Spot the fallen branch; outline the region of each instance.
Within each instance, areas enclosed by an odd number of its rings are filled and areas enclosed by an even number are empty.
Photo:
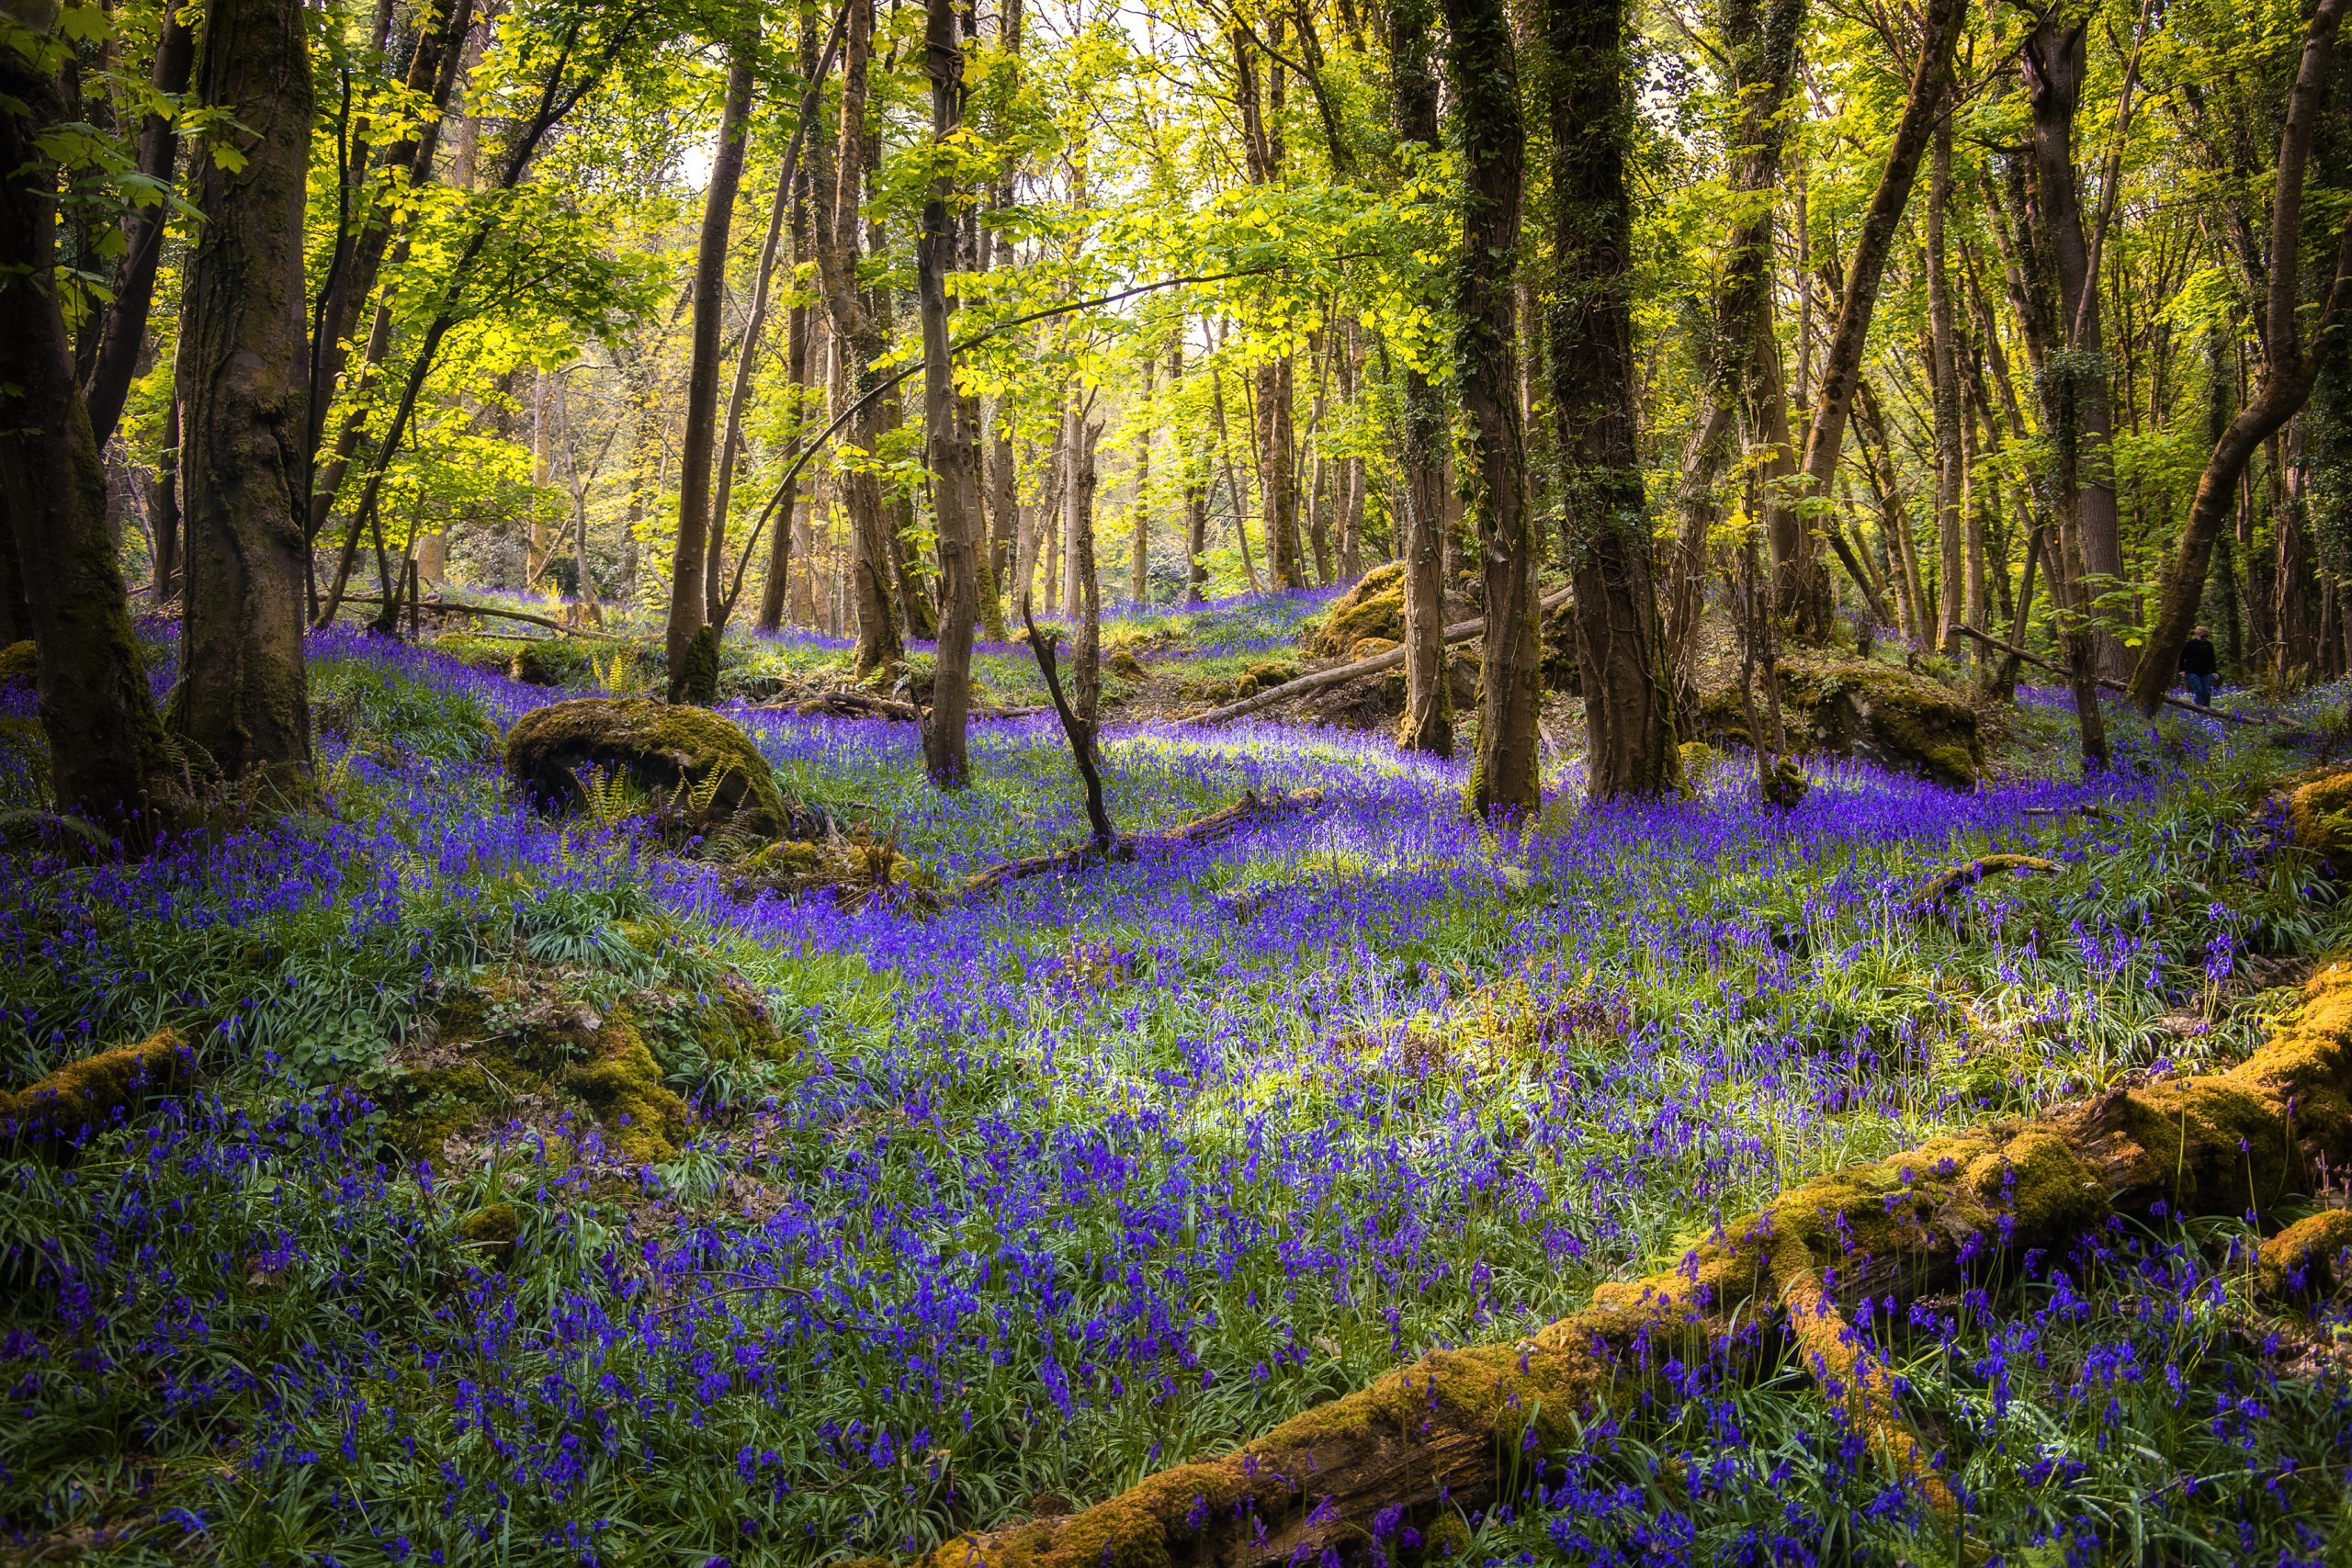
[[[1227,836],[1253,822],[1318,807],[1325,798],[1319,788],[1262,796],[1252,790],[1224,808],[1158,832],[1117,840],[1107,847],[1094,841],[1073,849],[1002,863],[976,874],[962,883],[957,891],[966,896],[989,892],[1013,881],[1084,868],[1100,863],[1132,861],[1147,851],[1161,852],[1197,847]]]
[[[920,722],[923,710],[915,704],[861,692],[828,691],[803,698],[787,699],[758,705],[760,711],[786,710],[797,716],[829,716],[876,718],[900,722]],[[967,712],[970,718],[1001,720],[1026,717],[1050,711],[1042,705],[1004,707],[975,706]]]
[[[546,627],[564,635],[598,640],[625,641],[629,640],[603,631],[569,626],[551,618],[525,612],[435,599],[420,603],[419,609],[425,612],[510,620]],[[381,605],[381,596],[345,595],[340,603],[347,605],[368,604]]]
[[[2049,672],[2071,679],[2070,673],[2059,666],[2011,643],[1963,625],[1955,628],[1962,634],[1990,648],[2007,654]],[[2276,719],[2238,715],[2167,694],[2161,700],[2165,704],[2203,716],[2243,726],[2257,726]],[[2097,682],[2101,688],[2128,694],[2130,689],[2126,683],[2100,676]]]
[[[1679,1355],[1688,1362],[1726,1345],[1736,1324],[1793,1305],[1826,1325],[1832,1278],[1839,1319],[1864,1295],[1895,1308],[1965,1279],[2013,1270],[2028,1250],[2058,1248],[2120,1214],[2235,1214],[2311,1188],[2320,1166],[2352,1159],[2352,966],[2337,961],[2311,980],[2301,1014],[2235,1070],[2117,1089],[2033,1120],[1964,1132],[1800,1186],[1690,1250],[1678,1267],[1634,1282],[1601,1285],[1589,1307],[1527,1337],[1433,1353],[1360,1391],[1311,1409],[1230,1452],[1167,1469],[1116,1497],[1073,1514],[956,1538],[928,1554],[928,1568],[1092,1568],[1102,1562],[1247,1565],[1395,1556],[1402,1534],[1489,1507],[1534,1468],[1521,1461],[1522,1447],[1558,1453],[1578,1441],[1578,1416],[1595,1401]],[[1865,1425],[1892,1416],[1892,1385],[1862,1388]],[[1839,1375],[1815,1330],[1792,1336],[1823,1373]],[[1887,1432],[1897,1466],[1923,1464],[1900,1426]]]
[[[1991,875],[2003,873],[2047,873],[2059,869],[2055,862],[2041,856],[2011,852],[1993,852],[1939,873],[1923,886],[1918,899],[1921,908],[1932,908],[1962,889],[1980,883]]]
[[[1220,707],[1170,721],[1178,725],[1204,725],[1226,722],[1309,693],[1402,666],[1408,650],[1401,647],[1353,662],[1313,672]],[[1486,626],[1483,618],[1453,624],[1444,629],[1442,643],[1447,646],[1482,637]],[[1568,601],[1571,591],[1562,590],[1540,601],[1540,613],[1548,614]]]

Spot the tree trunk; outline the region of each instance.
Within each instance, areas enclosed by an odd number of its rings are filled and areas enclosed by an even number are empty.
[[[167,397],[165,424],[156,473],[150,489],[151,534],[153,545],[151,603],[160,606],[179,592],[181,572],[181,546],[182,531],[177,473],[181,430],[180,404],[175,391]]]
[[[31,282],[52,276],[59,171],[35,140],[65,117],[56,77],[32,70],[17,51],[0,49],[0,343],[7,344],[10,370],[0,383],[0,566],[12,568],[0,586],[0,622],[12,641],[29,637],[36,642],[38,709],[51,751],[51,772],[58,810],[83,818],[134,848],[144,848],[167,826],[163,786],[168,768],[164,737],[129,611],[128,592],[105,525],[105,480],[99,453],[74,376],[73,350],[53,288]]]
[[[1132,499],[1132,553],[1130,564],[1130,603],[1140,608],[1148,602],[1148,492],[1152,431],[1148,412],[1138,437],[1134,495]],[[1142,401],[1145,411],[1149,411],[1155,389],[1158,361],[1156,355],[1147,357]]]
[[[1006,599],[1018,597],[1026,585],[1012,581],[1023,558],[1017,463],[1009,412],[1001,398],[991,411],[987,477],[990,529],[989,547],[991,562],[982,603],[982,617],[985,632],[989,640],[1002,642],[1007,637]]]
[[[232,172],[209,152],[196,160],[195,203],[207,218],[187,268],[177,371],[186,430],[181,465],[187,555],[181,675],[172,701],[171,728],[204,762],[232,780],[255,779],[291,799],[310,794],[311,739],[303,642],[308,572],[306,525],[309,434],[303,240],[313,106],[306,17],[300,0],[213,0],[207,9],[198,85],[202,103],[237,119],[243,164]]]
[[[1574,622],[1589,739],[1589,800],[1657,795],[1678,784],[1680,771],[1668,678],[1653,580],[1651,536],[1637,437],[1629,276],[1632,218],[1625,170],[1633,132],[1633,99],[1627,71],[1625,0],[1544,0],[1555,265],[1558,270],[1551,323],[1552,390],[1560,439],[1566,544],[1574,589]],[[1497,604],[1489,588],[1489,626]],[[1526,595],[1533,599],[1532,561]]]
[[[678,518],[666,635],[669,698],[672,702],[709,701],[711,693],[698,689],[706,673],[715,673],[715,660],[694,654],[697,636],[715,640],[707,626],[712,468],[729,235],[744,156],[745,131],[758,55],[757,27],[748,25],[732,44],[729,78],[701,228],[692,289],[691,344],[681,455]]]
[[[1408,362],[1403,369],[1400,405],[1400,500],[1404,512],[1404,622],[1408,703],[1396,735],[1400,747],[1450,758],[1453,748],[1452,705],[1443,641],[1446,532],[1444,467],[1447,419],[1438,389],[1418,367]],[[1430,59],[1429,33],[1434,18],[1430,0],[1394,0],[1391,12],[1394,108],[1398,136],[1431,156],[1441,151],[1436,76]]]
[[[1802,507],[1826,502],[1843,447],[1856,385],[1884,271],[1918,168],[1946,96],[1953,51],[1966,14],[1964,0],[1928,0],[1922,17],[1920,54],[1883,171],[1855,242],[1826,354],[1819,370],[1799,482],[1779,505]],[[1781,607],[1796,630],[1814,637],[1826,635],[1830,611],[1826,579],[1815,572]],[[1768,525],[1778,536],[1792,525],[1777,519]]]
[[[961,789],[967,778],[966,727],[970,697],[970,664],[978,604],[976,451],[968,437],[954,376],[946,275],[955,261],[956,237],[950,215],[951,182],[944,173],[933,183],[924,206],[917,256],[925,385],[925,423],[940,566],[940,624],[930,713],[922,731],[927,773],[938,788]],[[931,80],[933,142],[944,145],[962,124],[963,55],[954,0],[926,0],[926,71]]]
[[[2186,525],[2163,583],[2158,608],[2130,683],[2132,698],[2152,716],[2175,680],[2182,649],[2195,623],[2215,538],[2227,519],[2251,456],[2308,400],[2320,355],[2303,352],[2298,322],[2301,214],[2306,172],[2331,67],[2334,44],[2346,0],[2320,0],[2310,22],[2281,133],[2274,188],[2267,340],[2267,355],[2258,393],[2230,422],[2213,448],[2199,479]],[[2314,341],[2341,327],[2347,309],[2352,309],[2352,219],[2346,219],[2339,236],[2334,270]]]
[[[1541,647],[1535,577],[1540,555],[1527,498],[1526,456],[1519,406],[1514,283],[1522,195],[1524,150],[1515,50],[1506,10],[1500,0],[1445,0],[1451,83],[1460,121],[1464,165],[1464,245],[1455,284],[1456,370],[1469,428],[1465,447],[1467,500],[1481,551],[1487,631],[1482,644],[1479,736],[1472,787],[1475,808],[1488,816],[1531,815],[1541,806],[1535,713],[1541,688]]]
[[[779,501],[756,629],[772,635],[782,626],[787,605],[799,480],[796,475]],[[792,446],[797,448],[807,431],[805,410],[809,392],[808,378],[811,312],[807,303],[796,302],[788,310],[786,333],[786,374],[793,396]],[[805,180],[795,196],[790,220],[791,258],[795,267],[810,254],[809,208]]]
[[[1098,483],[1096,455],[1102,426],[1080,418],[1070,454],[1071,470],[1067,489],[1065,527],[1070,580],[1066,608],[1079,615],[1073,677],[1073,708],[1090,728],[1096,723],[1100,703],[1100,585],[1096,561],[1093,503]]]
[[[1939,611],[1936,631],[1937,646],[1948,656],[1958,656],[1965,606],[1962,587],[1967,572],[1962,511],[1966,468],[1962,446],[1960,374],[1950,265],[1945,233],[1951,187],[1952,135],[1950,116],[1939,118],[1934,132],[1926,229],[1932,407],[1936,486]]]

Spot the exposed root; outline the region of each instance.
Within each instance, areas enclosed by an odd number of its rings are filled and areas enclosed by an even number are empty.
[[[1114,840],[1108,846],[1091,843],[1073,849],[998,863],[966,879],[957,891],[966,896],[989,892],[1013,881],[1080,869],[1097,864],[1132,860],[1147,851],[1161,852],[1196,848],[1227,836],[1253,822],[1318,807],[1324,799],[1321,790],[1310,788],[1300,792],[1262,796],[1250,790],[1238,800],[1216,811],[1159,832]]]
[[[1648,1359],[1700,1354],[1723,1339],[1744,1309],[1790,1307],[1793,1334],[1820,1375],[1834,1376],[1895,1461],[1924,1480],[1930,1472],[1883,1381],[1853,1351],[1841,1303],[1865,1296],[1904,1303],[2033,1248],[2054,1248],[2115,1213],[2144,1213],[2160,1200],[2174,1215],[2235,1213],[2311,1189],[2322,1157],[2338,1168],[2352,1158],[2352,964],[2337,962],[2312,978],[2300,1017],[2233,1071],[2119,1089],[2035,1120],[1974,1129],[1793,1189],[1686,1254],[1678,1268],[1637,1281],[1600,1286],[1589,1307],[1521,1340],[1438,1352],[1354,1393],[1306,1411],[1228,1453],[1165,1470],[1122,1495],[1072,1515],[955,1539],[928,1555],[928,1568],[1081,1568],[1314,1561],[1327,1549],[1350,1561],[1394,1553],[1396,1533],[1493,1505],[1504,1489],[1502,1460],[1528,1436],[1555,1452],[1574,1440],[1576,1415]]]
[[[35,1144],[61,1145],[104,1125],[116,1111],[134,1109],[147,1093],[175,1089],[192,1077],[195,1056],[177,1030],[165,1028],[139,1042],[120,1045],[62,1066],[17,1093],[0,1092],[0,1141],[18,1140]]]
[[[2058,869],[2057,863],[2044,857],[2013,852],[1992,852],[1937,874],[1922,887],[1918,901],[1921,908],[1933,908],[1962,889],[1979,884],[1987,877],[2000,873],[2048,873]]]

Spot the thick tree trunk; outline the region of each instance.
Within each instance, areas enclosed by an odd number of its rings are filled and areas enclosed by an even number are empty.
[[[2099,317],[2098,280],[2090,275],[2090,259],[2074,159],[2073,132],[2085,73],[2086,23],[2052,6],[2026,42],[2020,57],[2032,114],[2033,203],[2040,251],[2053,277],[2058,310],[2051,346],[2055,352],[2043,375],[2064,382],[2055,410],[2064,415],[2049,432],[2062,449],[2075,493],[2073,510],[2084,575],[2078,585],[2085,613],[2096,614],[2101,598],[2120,586],[2122,568],[2110,434],[2112,419]],[[2129,657],[2120,639],[2102,624],[2092,632],[2098,671],[2109,680],[2126,675]]]
[[[1801,507],[1827,501],[1846,435],[1871,324],[1887,262],[1918,169],[1947,93],[1952,55],[1966,13],[1965,0],[1928,0],[1921,19],[1920,52],[1904,110],[1888,150],[1887,161],[1858,232],[1826,355],[1819,371],[1799,482],[1782,504]],[[1799,632],[1818,637],[1827,633],[1830,609],[1826,579],[1816,573],[1781,610]],[[1777,534],[1790,525],[1777,521],[1770,525]]]
[[[1482,646],[1479,736],[1471,792],[1476,808],[1487,815],[1531,815],[1541,806],[1535,714],[1541,689],[1540,623],[1535,579],[1540,555],[1527,493],[1526,455],[1519,405],[1514,283],[1522,195],[1524,150],[1516,55],[1506,9],[1499,0],[1445,0],[1451,83],[1460,121],[1464,164],[1464,237],[1455,288],[1455,352],[1460,398],[1468,418],[1466,492],[1481,553],[1487,632]]]
[[[0,51],[0,340],[7,345],[9,370],[0,380],[0,619],[11,641],[28,636],[36,642],[38,709],[49,744],[56,807],[141,849],[169,825],[163,789],[168,768],[164,738],[129,612],[128,592],[105,523],[105,485],[99,453],[74,373],[73,350],[52,287],[58,166],[42,155],[35,139],[63,118],[56,78],[34,72],[13,48]]]
[[[1264,535],[1268,545],[1271,584],[1277,591],[1303,589],[1306,584],[1298,519],[1293,411],[1295,361],[1285,354],[1255,368],[1256,396],[1255,421]]]
[[[1556,284],[1550,329],[1553,402],[1559,431],[1566,554],[1572,575],[1577,649],[1587,719],[1589,800],[1657,795],[1675,786],[1680,774],[1665,647],[1656,603],[1650,529],[1637,437],[1629,276],[1632,216],[1626,172],[1633,130],[1632,85],[1627,75],[1625,0],[1545,0],[1543,14],[1546,43]]]
[[[715,673],[715,652],[707,659],[694,654],[696,638],[716,639],[707,627],[712,472],[729,233],[744,158],[745,133],[758,54],[757,27],[747,27],[733,43],[717,149],[707,194],[692,288],[691,344],[681,455],[678,516],[666,634],[670,701],[709,701],[712,693],[698,688],[706,672]]]
[[[940,623],[930,715],[922,729],[927,773],[938,788],[960,789],[967,779],[966,726],[970,698],[970,664],[979,599],[976,465],[978,458],[954,378],[946,276],[954,262],[956,238],[950,216],[951,183],[944,174],[935,180],[924,207],[917,257],[925,378],[925,423],[940,566]],[[961,126],[963,59],[954,0],[926,0],[926,72],[931,79],[933,141],[944,144]]]
[[[1448,437],[1446,415],[1438,389],[1417,366],[1408,362],[1401,376],[1399,501],[1404,513],[1404,617],[1407,699],[1396,739],[1400,747],[1450,758],[1453,745],[1452,705],[1443,643],[1445,528],[1444,445]],[[1430,63],[1429,34],[1434,18],[1430,0],[1394,0],[1390,15],[1394,111],[1399,138],[1432,155],[1441,148],[1435,73]]]
[[[290,798],[310,793],[311,738],[303,642],[308,574],[306,517],[310,435],[302,249],[313,107],[306,14],[300,0],[214,0],[207,8],[198,85],[202,102],[239,122],[242,165],[232,171],[209,153],[196,160],[194,202],[207,216],[187,271],[177,367],[186,433],[181,466],[187,555],[181,675],[172,701],[171,728],[198,759],[231,780],[257,780]]]

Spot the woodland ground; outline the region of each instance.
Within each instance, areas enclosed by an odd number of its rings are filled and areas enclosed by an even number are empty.
[[[173,1024],[197,1043],[200,1081],[62,1157],[19,1148],[0,1162],[0,1558],[107,1562],[788,1563],[920,1550],[959,1529],[1093,1501],[1446,1344],[1508,1337],[1575,1310],[1599,1281],[1670,1264],[1686,1243],[1792,1180],[2141,1075],[2201,1069],[2242,1057],[2352,919],[2266,805],[2270,780],[2308,761],[2342,690],[2304,696],[2304,750],[2183,715],[2124,728],[2115,773],[2074,784],[2065,710],[2026,693],[1975,795],[1819,761],[1803,806],[1767,809],[1737,758],[1712,764],[1685,801],[1586,813],[1572,756],[1554,759],[1543,819],[1499,837],[1462,812],[1464,773],[1363,735],[1259,722],[1212,731],[1113,722],[1103,750],[1114,816],[1128,829],[1189,818],[1252,788],[1320,788],[1325,805],[1195,852],[1025,882],[930,913],[910,902],[735,897],[721,874],[616,823],[541,821],[502,782],[492,739],[532,705],[636,676],[609,653],[550,688],[341,631],[311,641],[325,808],[125,866],[14,852],[0,863],[0,1084]],[[2254,1290],[2250,1247],[2292,1213],[2108,1231],[1977,1289],[1860,1325],[1902,1376],[1905,1410],[1967,1510],[1959,1539],[1881,1467],[1792,1359],[1731,1381],[1669,1365],[1589,1418],[1573,1452],[1526,1454],[1524,1502],[1469,1523],[1472,1562],[2352,1561],[2352,1365],[2344,1303],[2289,1309]],[[758,711],[735,704],[786,787],[892,843],[938,881],[1083,836],[1080,793],[1050,716],[976,725],[971,791],[932,791],[912,726]],[[522,1065],[630,1017],[681,1110],[651,1142],[551,1076],[494,1102],[493,1127],[450,1134],[430,1076],[462,1023]],[[1148,692],[1288,653],[1312,598],[1114,622]],[[840,659],[822,639],[738,637],[729,679],[753,694]],[[1926,879],[1991,848],[2051,856],[2052,874],[1990,879],[1929,908]],[[2,694],[6,805],[34,797],[40,764],[23,687]],[[1025,650],[995,649],[978,662],[991,700],[1038,700]]]

